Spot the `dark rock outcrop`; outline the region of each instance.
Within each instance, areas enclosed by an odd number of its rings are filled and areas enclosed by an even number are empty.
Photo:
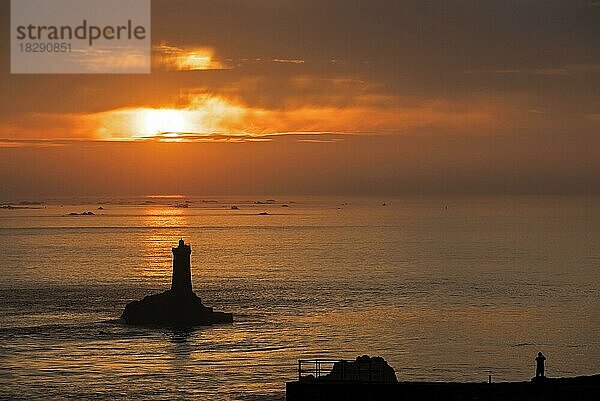
[[[165,326],[166,327],[188,327],[202,325],[210,325],[220,323],[233,323],[233,317],[232,313],[216,312],[210,307],[205,306],[192,289],[190,259],[191,247],[180,240],[178,248],[173,248],[173,272],[171,289],[161,293],[147,296],[141,300],[128,303],[121,317],[128,324]]]
[[[354,361],[342,360],[333,363],[331,371],[327,374],[316,377],[312,374],[300,377],[300,381],[305,382],[317,381],[318,382],[360,382],[365,383],[369,382],[376,383],[397,383],[398,381],[394,369],[381,357],[371,357],[367,355],[357,357]]]
[[[210,307],[204,306],[199,297],[192,292],[189,296],[185,296],[170,290],[161,293],[147,296],[139,301],[134,301],[127,304],[121,317],[129,324],[134,324],[168,326],[185,326],[208,325],[222,323],[233,323],[233,318],[232,313],[216,312]]]
[[[381,357],[371,357],[367,355],[356,357],[356,361],[341,361],[335,362],[330,373],[320,378],[320,380],[339,381],[343,380],[348,381],[365,381],[393,383],[398,382],[394,369]]]

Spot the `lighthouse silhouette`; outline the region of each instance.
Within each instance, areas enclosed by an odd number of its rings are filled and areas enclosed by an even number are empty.
[[[184,296],[193,294],[192,287],[190,261],[191,249],[190,245],[186,245],[183,239],[179,239],[178,247],[172,248],[173,256],[173,269],[171,291],[178,295],[184,295]]]
[[[132,301],[127,304],[121,316],[125,323],[136,325],[148,325],[164,327],[189,327],[233,322],[233,314],[224,312],[214,311],[212,307],[205,306],[192,289],[190,257],[192,248],[181,239],[177,247],[172,248],[173,256],[173,271],[171,288],[161,293],[146,296],[142,300]]]

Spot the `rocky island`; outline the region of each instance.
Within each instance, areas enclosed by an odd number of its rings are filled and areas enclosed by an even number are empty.
[[[181,239],[177,248],[172,248],[173,256],[173,269],[171,289],[161,293],[147,296],[141,300],[128,303],[121,317],[126,323],[137,325],[153,325],[167,327],[186,327],[224,323],[233,323],[233,317],[231,313],[213,311],[212,307],[205,306],[197,295],[192,291],[191,271],[190,261],[191,247]]]

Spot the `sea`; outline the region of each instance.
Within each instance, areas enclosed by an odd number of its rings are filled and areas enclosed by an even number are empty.
[[[298,359],[354,359],[359,355],[382,356],[394,369],[400,381],[488,381],[527,381],[534,375],[536,353],[545,353],[547,376],[558,377],[600,373],[600,198],[596,197],[333,197],[188,197],[164,196],[47,200],[42,203],[13,201],[13,207],[0,209],[0,399],[29,400],[43,399],[138,400],[194,399],[201,400],[284,400],[285,382],[298,379]],[[181,237],[191,245],[193,287],[206,305],[234,314],[234,323],[183,330],[126,326],[119,318],[127,302],[169,289],[172,269],[172,251]],[[89,211],[94,215],[71,215]]]

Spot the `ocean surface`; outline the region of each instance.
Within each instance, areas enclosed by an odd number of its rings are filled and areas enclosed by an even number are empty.
[[[296,379],[297,358],[353,358],[363,354],[383,356],[395,369],[399,380],[485,381],[490,373],[495,381],[528,380],[534,373],[534,356],[541,350],[546,356],[549,377],[600,373],[600,202],[598,198],[513,197],[497,198],[279,198],[246,198],[173,198],[52,200],[37,209],[0,209],[0,399],[162,399],[267,400],[284,398],[285,381]],[[128,327],[117,320],[127,302],[170,288],[172,248],[181,236],[192,246],[193,288],[208,306],[234,313],[235,323],[181,331]],[[85,211],[95,212],[95,216],[68,216]]]

